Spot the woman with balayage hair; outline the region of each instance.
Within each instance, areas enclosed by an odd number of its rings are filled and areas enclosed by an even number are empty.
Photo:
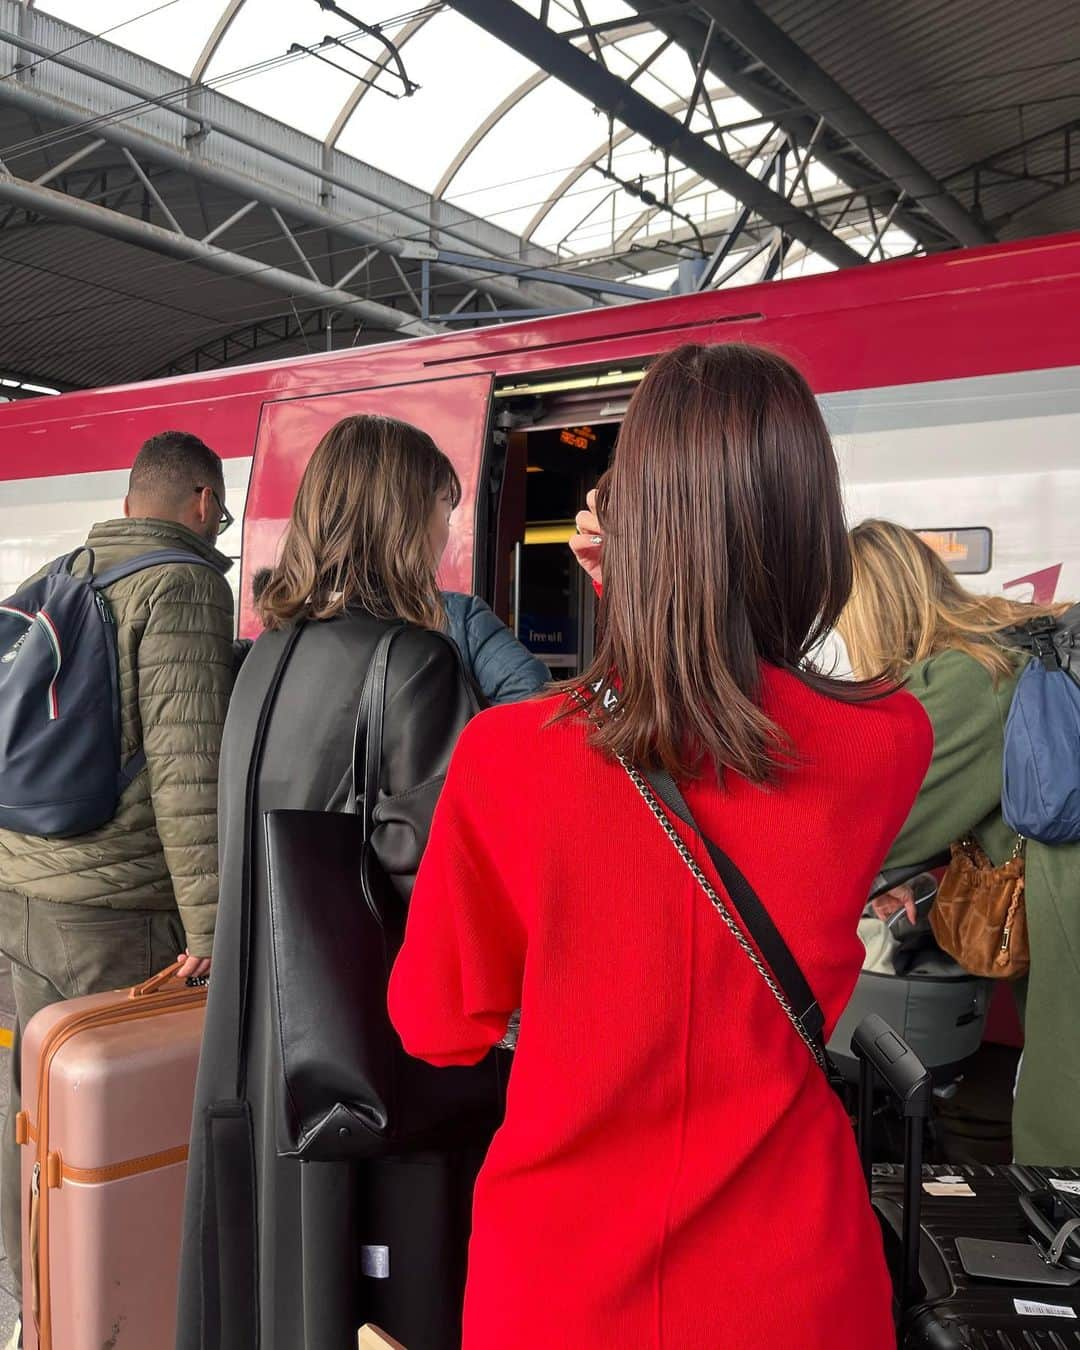
[[[884,674],[903,683],[925,708],[934,729],[934,757],[911,814],[890,851],[889,865],[902,866],[931,858],[967,837],[976,841],[993,867],[1006,864],[1019,842],[1002,815],[1004,731],[1018,678],[1030,657],[1001,641],[1004,630],[1045,615],[1057,617],[1070,607],[1067,603],[1033,604],[967,590],[936,553],[916,533],[892,522],[868,519],[850,532],[855,586],[837,626],[856,675]],[[1030,961],[1028,976],[1013,985],[1024,1019],[1024,1049],[1013,1112],[1013,1153],[1017,1162],[1031,1165],[1080,1166],[1080,1042],[1071,1032],[1080,993],[1080,844],[1048,845],[1029,839],[1024,846],[1024,898]],[[875,906],[884,915],[888,900]]]
[[[381,905],[403,916],[428,831],[431,808],[458,736],[477,706],[450,636],[435,574],[461,488],[452,465],[422,430],[388,418],[360,415],[340,421],[321,441],[306,467],[276,565],[261,585],[256,606],[265,628],[242,665],[226,723],[219,788],[221,885],[203,1051],[196,1092],[180,1285],[178,1350],[354,1350],[358,1327],[372,1320],[416,1350],[455,1350],[458,1343],[472,1184],[483,1150],[450,1149],[366,1162],[300,1160],[279,1154],[287,1028],[277,1015],[278,979],[289,985],[291,953],[272,941],[264,822],[269,811],[344,812],[352,806],[354,730],[366,675],[382,638],[397,626],[389,651],[371,868]],[[349,990],[301,987],[316,1034]],[[281,659],[287,659],[275,698],[266,702]]]

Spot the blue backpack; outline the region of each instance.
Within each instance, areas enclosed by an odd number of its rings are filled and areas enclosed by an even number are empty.
[[[85,547],[55,561],[46,573],[0,605],[0,828],[36,836],[72,836],[89,832],[113,818],[121,795],[146,764],[141,748],[126,764],[121,764],[119,672],[115,622],[103,589],[145,569],[169,563],[215,566],[195,553],[167,550],[148,553],[93,575],[94,554]],[[89,555],[89,568],[75,576],[73,566],[83,554]]]
[[[1006,644],[1030,652],[1032,657],[1018,680],[1006,723],[1003,768],[1002,812],[1006,822],[1020,836],[1051,845],[1080,842],[1080,604],[1055,619],[1047,615],[1003,633]]]

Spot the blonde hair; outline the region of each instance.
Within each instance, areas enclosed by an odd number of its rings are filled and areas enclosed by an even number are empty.
[[[901,681],[912,665],[945,650],[960,650],[980,663],[996,682],[1015,669],[1015,656],[995,640],[1003,629],[1045,614],[1057,615],[1067,610],[1068,604],[1036,605],[1017,602],[1002,597],[975,594],[963,588],[944,562],[915,532],[887,521],[868,519],[849,533],[853,567],[853,591],[836,627],[846,647],[854,675],[862,679],[884,678]]]
[[[400,618],[426,628],[444,628],[445,611],[436,581],[437,564],[428,533],[438,494],[446,492],[455,507],[461,499],[460,481],[452,465],[427,434],[407,423],[380,416],[358,415],[342,419],[322,438],[304,472],[278,561],[257,600],[257,610],[266,628],[278,629],[299,617],[324,620],[355,606],[381,618]]]

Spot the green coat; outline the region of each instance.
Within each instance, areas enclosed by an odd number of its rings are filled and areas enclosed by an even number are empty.
[[[233,601],[229,584],[219,572],[201,565],[168,564],[147,569],[108,587],[105,592],[116,620],[120,672],[121,752],[125,761],[142,745],[148,765],[122,796],[115,818],[97,830],[75,838],[46,839],[0,830],[0,887],[33,899],[113,908],[178,909],[192,955],[211,954],[217,902],[217,776],[220,741],[233,680]],[[95,526],[88,539],[98,572],[151,550],[181,549],[213,559],[223,571],[231,562],[179,523],[142,519],[113,521]]]
[[[1080,844],[1050,847],[1030,841],[1026,849],[1026,902],[1031,958],[1025,1005],[1025,1050],[1013,1118],[1015,1158],[1023,1164],[1080,1166],[1080,1040],[1075,1027],[1080,1004]],[[996,688],[988,672],[968,655],[950,650],[914,666],[906,687],[924,706],[934,727],[935,747],[930,769],[910,816],[889,857],[889,865],[910,864],[932,856],[966,834],[973,832],[995,865],[1007,860],[1017,839],[1004,822],[1000,809],[1004,728],[1017,677],[1003,679]]]

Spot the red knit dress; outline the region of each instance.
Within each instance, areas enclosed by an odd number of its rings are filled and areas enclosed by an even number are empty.
[[[587,745],[581,721],[549,722],[559,702],[545,700],[490,709],[469,724],[456,750],[414,891],[404,946],[390,981],[390,1014],[409,1052],[439,1065],[473,1063],[504,1035],[511,1011],[523,1010],[506,1114],[476,1185],[463,1350],[886,1350],[894,1345],[888,1280],[877,1226],[867,1202],[851,1127],[817,1065],[618,765]],[[712,779],[686,788],[699,823],[743,869],[801,964],[832,1028],[853,989],[864,953],[855,928],[871,882],[912,803],[929,763],[933,734],[918,704],[904,693],[859,706],[830,700],[771,667],[764,674],[763,706],[789,736],[800,760],[771,791],[735,778],[724,793]],[[719,888],[701,847],[689,845]]]

